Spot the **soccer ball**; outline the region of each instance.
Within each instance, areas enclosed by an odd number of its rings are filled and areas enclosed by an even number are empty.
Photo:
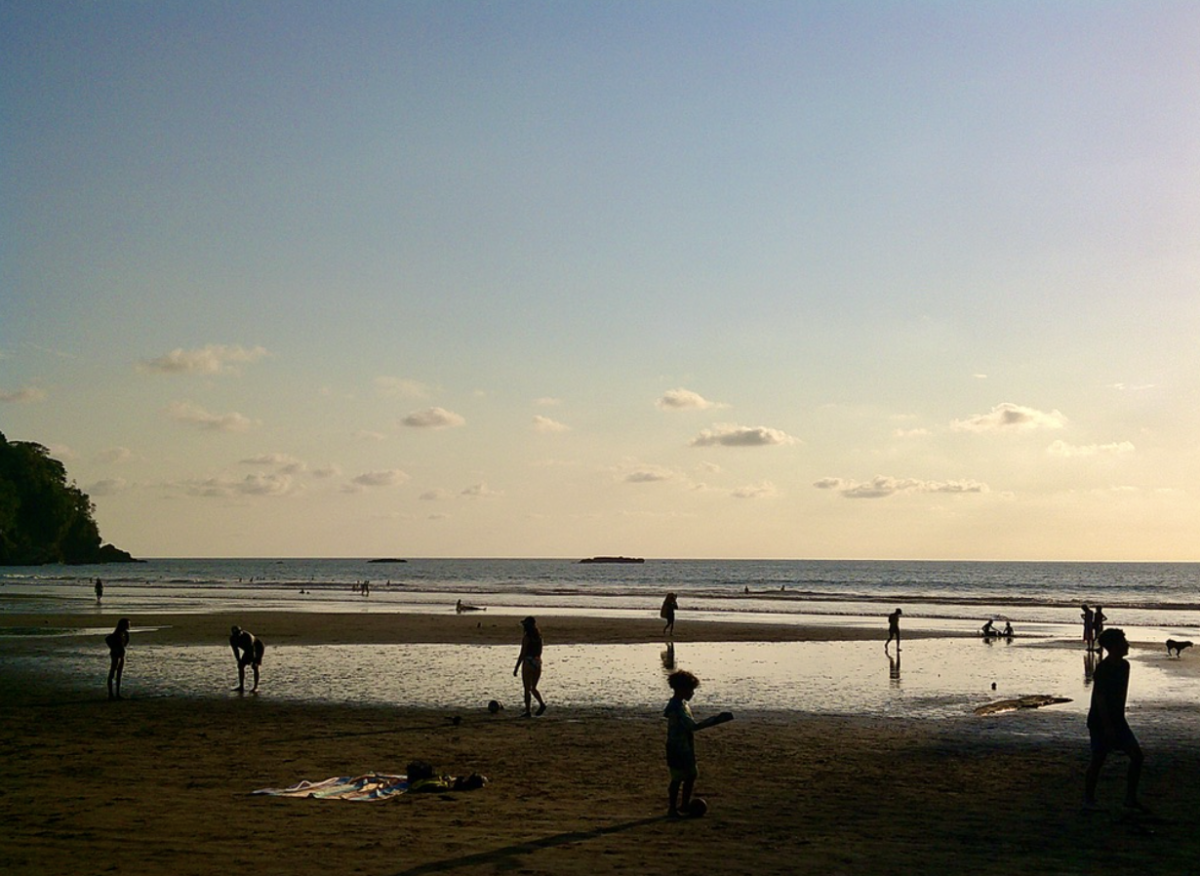
[[[704,816],[708,810],[708,806],[706,802],[703,798],[695,797],[690,800],[688,811],[688,817],[697,818]]]

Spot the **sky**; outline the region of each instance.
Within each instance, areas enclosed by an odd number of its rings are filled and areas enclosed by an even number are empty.
[[[658,3],[298,2],[0,2],[0,429],[9,440],[43,443],[93,501],[103,538],[140,557],[583,557],[1200,561],[1200,38],[1200,6],[1190,2],[662,2]]]

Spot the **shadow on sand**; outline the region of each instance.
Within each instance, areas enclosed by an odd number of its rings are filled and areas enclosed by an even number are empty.
[[[473,854],[419,865],[396,873],[391,876],[413,876],[450,871],[462,867],[489,864],[497,864],[513,856],[530,854],[539,850],[598,838],[631,829],[669,820],[668,816],[662,815],[588,830],[569,832]]]

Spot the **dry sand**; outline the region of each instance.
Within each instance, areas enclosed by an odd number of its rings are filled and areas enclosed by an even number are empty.
[[[664,722],[656,715],[551,710],[542,718],[524,721],[511,711],[462,713],[457,725],[443,712],[296,704],[271,701],[269,674],[259,696],[105,701],[102,664],[92,693],[58,689],[47,677],[20,675],[0,668],[0,851],[4,873],[69,874],[406,874],[777,873],[1194,873],[1200,850],[1200,745],[1192,738],[1158,740],[1149,748],[1143,795],[1157,817],[1126,817],[1118,807],[1125,762],[1117,757],[1101,776],[1101,797],[1113,810],[1085,815],[1079,807],[1087,738],[1065,743],[987,731],[999,718],[940,722],[776,715],[740,719],[699,735],[700,793],[711,807],[700,820],[665,819]],[[513,617],[272,614],[239,617],[250,628],[291,643],[513,641]],[[373,771],[401,773],[412,758],[426,760],[446,774],[481,772],[492,780],[483,790],[456,794],[413,795],[378,804],[250,796],[250,790]],[[217,614],[134,618],[135,625],[165,628],[135,637],[128,672],[135,673],[139,641],[211,642],[239,620]],[[848,638],[860,632],[716,624],[680,626],[679,639],[796,636]],[[645,641],[662,627],[581,619],[567,622],[575,641]],[[96,617],[45,617],[48,626],[96,626]],[[3,640],[0,655],[30,646],[25,637]],[[29,627],[31,615],[0,617],[0,626]],[[698,718],[710,714],[701,689],[693,705]],[[555,621],[555,642],[568,642],[567,626]]]

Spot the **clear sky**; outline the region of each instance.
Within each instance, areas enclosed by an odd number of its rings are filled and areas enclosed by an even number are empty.
[[[580,556],[1136,560],[1200,560],[1200,4],[1189,2],[831,2],[751,3],[205,2],[2,2],[0,21],[0,432],[48,446],[92,499],[104,538],[139,556]]]

